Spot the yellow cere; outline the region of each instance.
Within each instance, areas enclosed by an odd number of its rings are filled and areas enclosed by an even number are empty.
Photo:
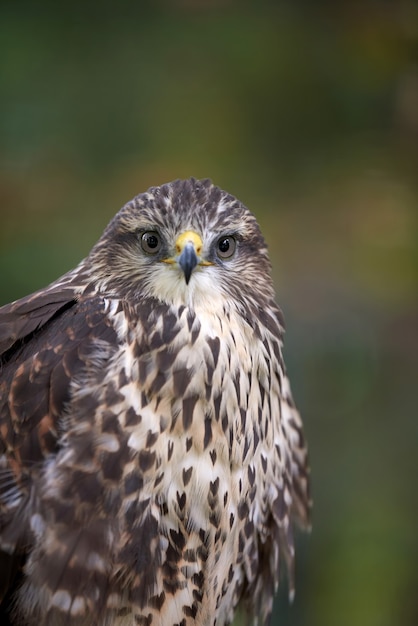
[[[196,253],[199,258],[200,256],[203,245],[202,239],[200,235],[194,231],[189,230],[180,234],[177,239],[175,245],[177,254],[180,255],[184,248],[188,243],[192,243],[194,247]],[[214,264],[209,261],[204,260],[200,260],[198,265],[203,266],[210,266]],[[168,258],[166,259],[162,259],[163,262],[169,264],[175,264],[177,261],[173,258]]]
[[[203,243],[200,235],[193,231],[185,231],[179,235],[176,241],[176,248],[178,255],[182,252],[187,243],[192,243],[195,249],[197,255],[200,256],[201,251]]]

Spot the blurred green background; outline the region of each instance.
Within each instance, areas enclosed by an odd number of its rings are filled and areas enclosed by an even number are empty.
[[[315,506],[312,535],[297,537],[297,592],[294,604],[289,607],[285,583],[280,587],[272,623],[283,626],[415,626],[418,622],[417,456],[418,314],[418,5],[411,1],[315,2],[174,0],[165,2],[105,2],[68,3],[2,2],[0,8],[0,303],[8,302],[46,284],[76,264],[86,254],[115,211],[138,192],[179,177],[207,177],[240,198],[257,216],[269,242],[278,297],[287,321],[285,352],[294,392],[305,421],[310,446]]]

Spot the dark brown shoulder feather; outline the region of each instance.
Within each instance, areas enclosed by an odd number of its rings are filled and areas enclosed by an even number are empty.
[[[97,345],[103,355],[109,354],[117,347],[117,336],[111,321],[106,312],[103,298],[94,295],[75,297],[74,290],[65,287],[52,291],[47,289],[0,308],[0,344],[4,352],[0,355],[0,619],[11,588],[15,587],[26,549],[31,540],[25,510],[31,491],[33,474],[39,472],[44,459],[58,450],[62,419],[71,409],[71,382],[97,366]]]
[[[76,299],[73,292],[65,289],[59,292],[40,292],[0,309],[0,323],[3,323],[1,339],[7,347],[0,357],[0,455],[7,450],[19,455],[19,463],[26,459],[31,463],[39,461],[54,450],[57,437],[58,422],[69,400],[71,380],[87,367],[98,341],[103,341],[114,346],[117,340],[111,321],[106,314],[103,299],[96,296],[89,296]]]
[[[75,295],[74,288],[61,286],[56,289],[47,288],[34,293],[0,308],[0,354],[3,359],[6,352],[18,342],[22,342],[30,335],[35,332],[63,310],[75,304],[77,300]]]

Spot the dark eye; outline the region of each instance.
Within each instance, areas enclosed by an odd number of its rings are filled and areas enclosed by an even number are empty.
[[[161,248],[161,239],[158,233],[153,231],[149,231],[142,234],[141,239],[141,245],[143,250],[148,254],[154,254],[158,253]]]
[[[218,240],[217,245],[217,253],[220,259],[227,259],[233,256],[236,249],[236,241],[234,237],[230,236],[223,236]]]

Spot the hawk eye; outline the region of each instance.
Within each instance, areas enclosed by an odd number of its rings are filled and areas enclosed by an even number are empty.
[[[141,237],[141,246],[144,252],[148,254],[154,254],[158,253],[161,248],[162,242],[161,244],[161,239],[158,233],[154,231],[149,231],[143,233]]]
[[[236,248],[236,241],[234,237],[230,236],[223,236],[218,240],[217,245],[217,254],[219,258],[224,259],[228,259],[232,257],[235,252]]]

